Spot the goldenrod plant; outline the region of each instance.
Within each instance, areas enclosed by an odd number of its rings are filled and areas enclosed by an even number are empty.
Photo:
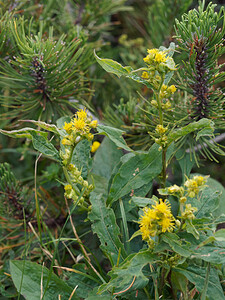
[[[201,158],[192,159],[197,150],[186,142],[191,139],[193,145],[207,140],[211,145],[210,150],[220,149],[212,142],[216,131],[223,122],[223,115],[218,114],[218,120],[214,121],[214,108],[209,115],[199,98],[200,107],[193,107],[193,102],[178,106],[178,102],[188,91],[187,87],[181,90],[182,80],[190,85],[189,76],[177,75],[180,67],[174,56],[177,46],[173,42],[167,47],[148,47],[140,62],[141,67],[125,66],[111,59],[100,58],[95,52],[95,59],[103,69],[117,76],[144,87],[146,105],[139,105],[138,122],[129,124],[137,129],[143,128],[147,134],[145,152],[127,144],[123,130],[105,125],[91,113],[88,107],[79,107],[68,116],[63,116],[54,121],[35,119],[24,120],[28,127],[19,128],[14,126],[13,130],[0,129],[0,133],[6,137],[20,139],[24,142],[22,152],[24,162],[30,154],[35,157],[33,178],[24,177],[19,184],[7,163],[0,165],[1,209],[11,213],[8,219],[3,215],[0,219],[7,234],[1,240],[4,264],[0,272],[2,297],[22,297],[29,300],[80,299],[93,300],[154,299],[201,300],[224,299],[225,231],[220,227],[225,221],[224,200],[225,188],[207,174],[192,173],[193,167]],[[208,32],[199,30],[211,22],[219,22],[224,13],[220,11],[218,19],[211,3],[206,9],[202,3],[198,11],[194,10],[183,16],[183,23],[187,21],[190,31],[183,31],[193,36],[192,31],[204,37]],[[196,63],[191,60],[188,70],[193,67],[195,71],[187,73],[196,79],[201,54],[194,44],[190,59],[197,59]],[[216,30],[211,26],[210,41],[221,41]],[[207,98],[216,94],[217,86],[207,86]],[[131,98],[128,106],[135,116],[136,104]],[[223,74],[209,66],[210,72],[217,74],[216,78],[222,78]],[[34,54],[21,57],[21,63],[32,58]],[[21,47],[27,47],[33,40],[25,39]],[[193,114],[182,114],[192,104]],[[121,100],[120,112],[125,114],[126,108]],[[15,222],[6,223],[15,213]],[[208,51],[217,51],[216,43]],[[36,40],[41,44],[46,42],[36,36]],[[19,236],[23,242],[13,243]],[[205,16],[200,23],[198,15]],[[75,50],[73,59],[80,50]],[[21,188],[23,183],[29,190]],[[199,20],[199,26],[193,26]],[[78,82],[83,76],[77,76]],[[221,105],[221,96],[217,105]],[[70,56],[65,61],[71,62]],[[223,154],[222,149],[216,152]]]

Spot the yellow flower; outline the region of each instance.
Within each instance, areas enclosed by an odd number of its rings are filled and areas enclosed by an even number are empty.
[[[159,199],[159,202],[152,206],[156,213],[156,218],[161,219],[159,218],[166,217],[172,217],[171,209],[170,204],[166,199],[163,203],[163,200],[161,199]]]
[[[76,112],[76,114],[79,120],[80,119],[86,120],[87,118],[87,113],[85,109],[83,110],[84,109],[80,109],[80,110]]]
[[[207,175],[206,177],[200,176],[195,176],[194,175],[193,180],[195,180],[198,186],[201,186],[205,184],[207,180]]]
[[[162,126],[164,125],[157,125],[156,128],[156,132],[160,134],[161,135],[165,133],[168,129],[164,127]]]
[[[161,199],[154,205],[153,205],[151,209],[149,208],[144,208],[143,210],[144,214],[139,222],[140,226],[140,230],[142,234],[142,239],[148,241],[150,240],[150,237],[153,237],[163,232],[169,231],[169,232],[173,230],[174,224],[174,218],[172,214],[169,202],[166,199],[163,203],[163,200]]]
[[[168,101],[163,105],[161,106],[165,109],[170,109],[171,107],[171,103],[172,102]]]
[[[92,122],[91,120],[90,127],[92,128],[96,128],[98,124],[98,121],[97,120],[93,120]]]
[[[188,196],[192,198],[196,196],[196,194],[197,196],[199,192],[199,188],[198,185],[196,181],[192,179],[188,179],[184,184],[185,187],[187,187],[187,190]]]
[[[72,190],[72,186],[69,184],[68,184],[64,186],[65,191],[69,191]]]
[[[187,198],[184,196],[182,197],[180,197],[179,201],[182,205],[183,204],[187,201]]]
[[[145,63],[151,63],[150,56],[148,55],[144,58],[143,59]]]
[[[170,231],[168,232],[172,231],[172,230],[174,226],[173,220],[172,222],[170,218],[163,218],[160,223],[160,224],[162,227],[162,232]]]
[[[176,185],[172,185],[174,186],[170,186],[168,189],[168,191],[171,195],[172,194],[180,192],[180,187]]]
[[[146,51],[150,54],[154,54],[158,53],[159,50],[154,48],[155,49],[149,49]]]
[[[88,126],[87,125],[84,120],[85,119],[74,119],[73,122],[73,127],[78,130],[86,130],[84,129]]]
[[[65,121],[63,128],[64,129],[68,132],[71,130],[72,126],[72,124],[70,123],[66,123]]]
[[[68,146],[72,145],[71,141],[69,139],[65,138],[63,138],[61,142],[63,145],[68,145]]]
[[[158,51],[160,52],[156,53],[155,58],[154,58],[157,63],[165,62],[166,60],[166,54],[162,51]]]
[[[100,145],[101,144],[97,141],[94,141],[91,147],[91,151],[92,153],[96,152]]]
[[[164,84],[163,84],[161,88],[162,93],[163,92],[167,90],[168,86]]]
[[[176,92],[176,88],[175,85],[172,85],[168,87],[168,91],[172,94],[174,94]]]
[[[149,77],[148,73],[147,72],[143,72],[141,77],[145,79],[148,79]]]

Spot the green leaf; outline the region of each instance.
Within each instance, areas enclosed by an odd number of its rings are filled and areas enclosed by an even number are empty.
[[[195,160],[191,158],[190,153],[186,153],[185,150],[186,149],[181,149],[176,152],[175,156],[178,162],[182,172],[183,180],[184,181],[185,181],[187,176],[188,178],[192,169],[195,164]]]
[[[134,70],[129,66],[124,67],[119,63],[110,59],[102,59],[96,55],[95,51],[94,53],[95,57],[97,61],[102,67],[105,70],[109,73],[111,73],[116,75],[119,77],[124,76],[131,79],[135,81],[146,85],[147,87],[152,88],[152,85],[146,80],[136,74],[136,72],[141,71],[141,69],[137,70]],[[145,69],[144,67],[143,70]]]
[[[97,130],[99,134],[106,135],[111,141],[115,143],[116,146],[123,149],[127,151],[134,151],[128,147],[125,141],[122,136],[122,134],[125,132],[119,129],[108,126],[102,125],[98,125]]]
[[[66,272],[66,274],[65,274],[68,279],[66,283],[71,287],[74,289],[76,285],[77,286],[78,286],[76,290],[76,295],[82,299],[87,297],[89,292],[91,292],[97,285],[98,287],[98,283],[92,279],[90,275],[86,274],[87,272],[86,265],[84,264],[78,263],[73,267],[79,272]]]
[[[206,273],[206,268],[195,265],[192,265],[187,267],[187,269],[182,269],[181,267],[177,268],[179,267],[174,268],[174,271],[179,273],[185,276],[188,280],[194,284],[196,288],[200,293],[203,291],[205,283]],[[218,274],[216,269],[212,268],[211,268],[209,276],[209,279],[208,286],[206,294],[208,297],[208,299],[221,299],[219,300],[225,299],[224,293],[219,280]]]
[[[128,292],[145,287],[148,283],[149,279],[143,274],[142,270],[146,264],[152,263],[159,259],[157,255],[151,254],[149,250],[145,250],[138,253],[129,255],[125,261],[118,267],[113,267],[112,271],[108,272],[112,279],[108,283],[100,286],[99,291],[101,293],[108,290],[110,291],[115,287],[115,292],[119,292],[128,288],[133,281],[133,285],[129,288]],[[125,293],[122,294],[125,295]]]
[[[29,122],[35,124],[35,125],[40,127],[46,130],[54,133],[58,135],[59,135],[59,132],[57,127],[55,127],[57,126],[53,124],[49,124],[41,121],[29,120],[23,120],[23,122]]]
[[[27,138],[32,140],[32,133],[38,133],[43,136],[46,137],[47,137],[48,133],[44,132],[31,128],[23,128],[23,129],[8,131],[7,131],[0,129],[0,133],[1,133],[10,137],[17,138]]]
[[[134,202],[136,206],[141,207],[145,207],[150,205],[154,205],[155,204],[154,197],[153,195],[153,198],[137,197],[133,196],[132,199],[133,203]],[[158,199],[157,197],[156,199]]]
[[[60,158],[59,154],[57,150],[51,142],[47,139],[48,133],[37,130],[30,128],[25,128],[23,129],[16,130],[10,131],[0,130],[0,132],[4,134],[5,135],[15,138],[27,138],[32,140],[34,148],[45,155],[49,156],[58,161],[61,161]]]
[[[111,203],[126,195],[126,194],[135,193],[135,190],[140,189],[145,185],[149,185],[151,188],[152,181],[156,176],[160,174],[162,166],[161,159],[162,153],[158,150],[159,146],[155,143],[150,149],[148,153],[138,153],[133,156],[121,166],[118,172],[113,179],[109,194],[108,202]]]
[[[225,229],[219,229],[221,230],[217,230],[214,234],[215,239],[218,241],[225,241]]]
[[[188,201],[193,207],[197,207],[198,210],[197,211],[195,214],[196,217],[200,219],[200,218],[207,217],[211,216],[214,211],[218,208],[220,196],[221,195],[219,191],[215,191],[208,187],[206,187],[202,190],[201,195],[201,199],[199,200],[195,198],[189,198]]]
[[[112,298],[108,293],[104,293],[100,295],[98,293],[98,288],[95,288],[89,293],[87,298],[84,299],[87,300],[111,300]]]
[[[125,76],[129,75],[130,72],[134,70],[129,66],[128,67],[124,67],[119,63],[110,59],[102,59],[96,55],[95,51],[94,50],[94,54],[97,61],[103,68],[106,71],[110,73],[112,73],[118,76],[118,77]]]
[[[185,245],[182,244],[182,242],[178,236],[174,233],[172,233],[166,232],[161,235],[161,240],[168,244],[175,252],[184,257],[189,257],[192,253],[193,252],[189,251],[189,247],[187,244]]]
[[[193,224],[191,220],[185,220],[186,227],[186,231],[189,233],[190,233],[197,239],[199,239],[199,233]]]
[[[217,208],[213,211],[213,216],[217,217],[221,215],[221,214],[225,214],[225,189],[221,183],[220,183],[216,180],[212,178],[208,178],[207,181],[207,185],[211,190],[216,191],[218,192],[219,198],[219,204]]]
[[[202,129],[207,129],[208,131],[206,132],[208,132],[207,136],[212,136],[214,132],[214,124],[211,120],[207,119],[204,118],[196,122],[193,122],[184,127],[177,129],[171,131],[168,136],[168,142],[170,143],[177,140],[182,137],[185,136],[190,133],[195,131],[199,131],[196,136],[196,140],[198,140],[201,136],[205,136],[205,132],[201,132]]]
[[[58,161],[61,161],[59,154],[57,150],[51,142],[46,138],[41,135],[39,135],[35,132],[32,132],[31,134],[32,136],[32,140],[34,148],[40,152],[47,156],[49,156]]]
[[[218,247],[215,242],[215,244],[214,246],[210,245],[204,245],[203,247],[199,247],[192,256],[192,258],[196,258],[201,259],[208,262],[218,265],[219,264],[224,264],[225,262],[225,248]],[[212,235],[211,239],[213,239],[213,237],[215,241],[215,239]]]
[[[28,300],[41,300],[41,289],[46,292],[44,298],[46,300],[58,300],[60,294],[62,299],[69,299],[73,289],[66,284],[66,283],[56,276],[53,272],[50,274],[47,268],[36,263],[28,261],[18,261],[14,260],[10,262],[10,270],[13,281],[18,291]],[[75,294],[71,299],[79,299]],[[50,275],[50,280],[47,287],[47,282]],[[40,286],[42,281],[42,287]]]
[[[120,256],[123,261],[127,257],[124,247],[119,238],[120,232],[118,225],[116,223],[116,218],[114,212],[111,208],[106,207],[106,204],[101,194],[97,196],[95,193],[91,193],[90,201],[92,205],[92,209],[89,214],[89,218],[92,223],[93,232],[97,234],[100,240],[101,244],[101,248],[107,255],[110,259],[112,264],[115,265],[117,262],[118,256],[121,250],[121,254]]]
[[[94,174],[91,174],[88,181],[91,182],[93,178],[94,184],[94,190],[91,192],[97,195],[101,194],[106,201],[108,193],[107,192],[108,186],[108,182],[107,178]]]
[[[79,170],[82,170],[82,176],[85,180],[87,178],[89,169],[90,169],[91,165],[91,160],[90,153],[91,147],[90,149],[91,143],[91,142],[87,140],[81,140],[77,145],[74,150],[72,157],[71,163],[75,165]]]
[[[173,284],[173,289],[175,290],[175,294],[177,294],[177,291],[180,291],[186,295],[187,293],[187,288],[188,282],[187,278],[183,275],[174,271],[173,269],[171,272],[171,280]]]
[[[118,149],[116,145],[109,138],[105,137],[99,148],[95,154],[93,159],[92,172],[97,175],[101,176],[109,180],[111,176],[113,170],[115,166],[120,160],[121,156],[123,155],[122,150]]]

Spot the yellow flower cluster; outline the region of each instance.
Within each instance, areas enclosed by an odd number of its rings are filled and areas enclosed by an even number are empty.
[[[93,134],[89,133],[92,128],[96,128],[98,123],[97,120],[93,120],[87,116],[87,113],[85,109],[83,110],[81,109],[76,113],[74,118],[68,123],[65,122],[63,128],[67,133],[68,135],[63,138],[62,140],[62,144],[67,146],[74,145],[76,142],[77,137],[81,137],[90,140],[94,139],[93,138]]]
[[[165,133],[167,132],[168,128],[163,126],[163,125],[158,124],[156,127],[155,132],[156,130],[156,133],[160,136],[157,138],[155,138],[155,142],[159,145],[160,145],[159,151],[160,150],[167,145],[168,138],[167,137]]]
[[[184,184],[184,185],[187,189],[187,193],[189,197],[193,198],[198,195],[198,194],[202,187],[204,187],[205,184],[207,180],[207,175],[206,177],[200,176],[194,176],[193,179],[188,179]]]
[[[160,99],[162,99],[170,96],[170,95],[175,93],[176,92],[176,88],[175,85],[168,86],[164,84],[163,84],[160,91]]]
[[[151,241],[151,237],[158,235],[163,232],[169,231],[170,233],[173,229],[174,225],[174,218],[171,212],[171,208],[169,203],[166,199],[163,203],[163,199],[159,199],[159,202],[158,202],[150,208],[147,207],[143,209],[144,213],[139,222],[140,226],[140,231],[142,235],[142,239],[146,241]]]
[[[67,167],[70,177],[72,183],[77,184],[78,184],[85,190],[83,194],[84,197],[82,197],[80,197],[80,201],[78,202],[82,203],[84,200],[85,195],[86,196],[88,196],[93,189],[95,187],[91,184],[89,184],[87,180],[84,180],[81,174],[81,171],[73,164],[69,164]],[[68,184],[64,186],[65,194],[64,192],[65,197],[73,199],[75,201],[79,200],[78,199],[78,196],[76,192],[70,184]]]
[[[187,179],[184,184],[185,189],[176,185],[171,186],[167,188],[168,192],[168,194],[174,195],[181,198],[178,200],[182,203],[185,203],[187,199],[188,196],[192,198],[193,198],[199,194],[199,193],[204,187],[206,183],[208,176],[195,176],[191,179]]]
[[[159,63],[166,62],[167,58],[167,56],[165,52],[166,51],[161,51],[157,49],[148,49],[148,55],[143,59],[145,63],[150,64],[154,63],[155,62]]]

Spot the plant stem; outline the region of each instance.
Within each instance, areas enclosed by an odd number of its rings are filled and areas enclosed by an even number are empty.
[[[147,297],[147,299],[151,300],[150,294],[149,293],[146,287],[144,287],[144,290]]]
[[[206,295],[208,287],[209,280],[210,268],[210,262],[207,262],[207,266],[206,275],[204,286],[200,300],[204,300],[206,299]]]
[[[86,261],[91,268],[94,272],[100,279],[103,283],[107,283],[106,282],[100,274],[95,268],[92,264],[89,256],[83,244],[78,235],[75,227],[73,223],[72,217],[70,211],[66,197],[65,198],[66,204],[69,214],[70,222],[75,236],[81,249],[86,260]]]
[[[161,182],[162,188],[164,188],[166,187],[166,155],[167,147],[163,148],[162,149],[162,184]]]
[[[124,230],[125,249],[126,249],[128,253],[131,253],[129,239],[129,233],[127,223],[126,214],[124,208],[123,202],[121,198],[120,197],[119,201],[121,213],[123,226]]]

